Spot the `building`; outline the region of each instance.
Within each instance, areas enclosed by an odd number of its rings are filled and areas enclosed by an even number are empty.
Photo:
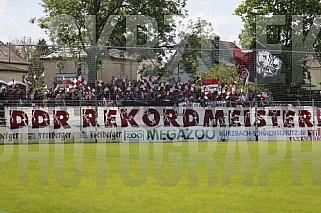
[[[305,85],[308,85],[305,87],[309,87],[311,86],[311,90],[321,90],[321,66],[320,62],[317,58],[312,56],[313,55],[309,55],[305,57],[306,63],[307,64],[305,64],[308,71],[307,75],[305,78]],[[311,85],[309,84],[311,83]],[[310,81],[311,79],[311,82]]]
[[[85,52],[77,53],[72,53],[62,50],[58,50],[60,51],[55,51],[41,58],[44,67],[45,73],[45,83],[49,87],[53,87],[57,84],[61,84],[62,75],[69,83],[70,79],[78,76],[78,64],[81,59],[85,60],[87,55]],[[117,78],[130,80],[134,81],[137,80],[137,72],[139,64],[134,58],[122,56],[119,50],[115,49],[112,49],[104,54],[100,54],[101,63],[97,65],[97,80],[102,80],[105,82],[110,82],[113,76]],[[88,66],[85,62],[81,67],[81,73],[84,78],[88,80]],[[57,63],[59,57],[63,57],[64,59],[60,65],[60,67]]]
[[[11,51],[9,47],[2,42],[0,40],[0,80],[7,82],[12,81],[12,79],[19,81],[23,81],[24,76],[28,73],[28,71],[30,63],[22,59],[16,54],[12,51]]]

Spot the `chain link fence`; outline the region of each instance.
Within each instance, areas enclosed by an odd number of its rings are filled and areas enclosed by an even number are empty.
[[[263,105],[292,105],[317,106],[321,105],[321,84],[321,67],[316,53],[261,50],[241,51],[241,56],[236,54],[236,48],[200,49],[181,49],[173,47],[159,48],[94,47],[38,46],[22,46],[9,45],[1,48],[0,98],[3,106],[56,106],[63,105],[68,106],[79,105],[80,101],[84,105],[115,106],[227,106],[242,105],[246,106]],[[211,84],[205,84],[203,80],[212,80]],[[232,43],[224,44],[230,47]]]

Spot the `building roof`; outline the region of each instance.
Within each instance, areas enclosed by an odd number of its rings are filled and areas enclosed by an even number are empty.
[[[23,64],[27,65],[30,64],[30,63],[22,59],[16,54],[7,47],[4,43],[0,41],[0,62],[5,63],[19,64]]]
[[[233,42],[218,40],[220,41],[214,41],[212,42],[217,42],[217,47],[213,46],[211,50],[210,49],[209,57],[207,61],[205,61],[206,66],[209,68],[213,67],[218,64],[221,63],[223,63],[229,66],[234,66],[235,64],[235,60],[233,55],[233,51],[235,47],[235,45]]]
[[[227,65],[231,66],[235,65],[235,61],[233,53],[234,47],[235,49],[235,44],[233,42],[225,41],[221,41],[220,39],[219,46],[219,62],[223,62],[224,63]]]
[[[321,68],[321,65],[319,60],[311,55],[307,55],[305,58],[305,64],[307,67],[308,68]]]
[[[42,56],[41,59],[48,59],[59,58],[57,57],[63,56],[67,58],[79,57],[80,56],[82,58],[87,57],[87,53],[85,51],[76,49],[73,51],[72,51],[68,49],[61,49],[61,48],[52,52],[47,55]],[[124,55],[122,54],[124,51],[117,49],[108,49],[107,51],[103,51],[100,53],[98,53],[102,56],[110,56],[111,59],[126,60],[138,60],[133,57]]]
[[[0,71],[6,71],[19,72],[26,73],[29,71],[27,70],[26,70],[10,66],[9,66],[4,63],[0,63]]]

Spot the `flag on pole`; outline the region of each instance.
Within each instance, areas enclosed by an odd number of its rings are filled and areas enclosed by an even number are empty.
[[[73,88],[74,90],[73,86],[69,85],[66,85],[66,91],[69,92],[67,93],[72,92]]]
[[[59,91],[60,90],[60,86],[58,85],[57,85],[54,90],[55,93]]]
[[[68,83],[67,82],[64,76],[62,78],[62,83],[64,84]]]
[[[107,87],[105,87],[103,91],[104,91],[104,95],[105,94],[109,93],[109,88]]]
[[[259,50],[257,53],[257,73],[263,76],[264,77],[274,77],[278,75],[278,73],[282,66],[282,62],[281,59],[276,56],[272,55],[272,53],[266,50]]]
[[[34,81],[37,82],[38,82],[39,78],[37,75],[34,75]]]
[[[104,81],[100,80],[97,80],[97,86],[102,87],[104,85]]]
[[[25,77],[24,79],[24,83],[27,84],[29,85],[27,86],[31,86],[32,84],[28,78],[29,77]]]
[[[249,81],[250,76],[249,67],[251,63],[252,57],[253,52],[251,51],[243,52],[239,47],[235,45],[233,51],[233,56],[235,60],[235,63],[237,68],[237,72],[241,81],[245,85],[247,85]]]
[[[282,60],[286,58],[287,57],[284,53],[279,50],[274,50],[274,49],[267,46],[258,41],[256,41],[256,49],[255,68],[257,80],[257,82],[261,84],[270,83],[273,81],[275,83],[283,83],[287,81],[284,73],[281,73],[282,63],[283,65]],[[301,63],[299,66],[299,70],[301,70]],[[295,68],[291,71],[294,72]]]

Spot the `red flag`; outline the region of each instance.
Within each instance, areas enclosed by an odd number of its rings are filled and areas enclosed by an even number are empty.
[[[233,54],[234,58],[236,61],[236,63],[246,67],[247,68],[248,68],[251,62],[252,56],[252,52],[243,52],[239,47],[235,45],[234,47]]]
[[[30,87],[32,84],[28,78],[26,76],[24,79],[24,83],[28,84]]]
[[[219,79],[207,79],[203,80],[203,85],[212,85],[216,87],[218,87],[219,83]]]
[[[78,76],[78,81],[80,85],[84,80],[85,79],[81,76]]]
[[[70,85],[66,85],[66,90],[68,93],[72,91],[73,89],[74,88]]]
[[[106,87],[104,89],[104,94],[105,94],[109,93],[109,89],[110,88]]]
[[[37,82],[38,82],[39,79],[37,75],[34,75],[34,81]]]
[[[62,78],[62,83],[64,84],[68,83],[67,82],[64,76]]]
[[[58,84],[54,90],[55,93],[59,91],[60,90],[60,86]]]
[[[236,62],[237,70],[239,76],[241,80],[244,84],[247,84],[249,79],[250,74],[248,70],[249,67],[252,59],[252,56],[253,52],[243,52],[239,47],[235,45],[233,51],[233,56]]]
[[[97,80],[97,86],[102,87],[104,85],[104,81],[100,80]]]
[[[233,95],[237,95],[237,90],[236,92],[237,86],[237,82],[233,81],[232,81],[230,85],[231,93],[229,94]]]

